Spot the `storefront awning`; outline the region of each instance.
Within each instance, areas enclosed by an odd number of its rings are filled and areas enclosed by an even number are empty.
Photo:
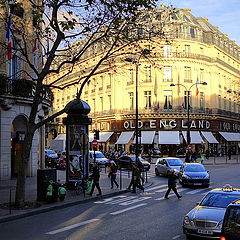
[[[191,140],[190,144],[202,144],[204,141],[201,136],[199,131],[190,131]],[[187,142],[187,131],[183,131],[182,133],[186,142]]]
[[[157,132],[159,133],[159,144],[180,144],[180,142],[179,131],[161,131]]]
[[[231,141],[240,142],[240,133],[225,132],[219,132],[226,141],[231,142]]]
[[[212,133],[213,132],[201,132],[203,136],[209,143],[214,143],[212,144],[216,143],[219,143],[216,139]]]
[[[112,136],[113,132],[100,132],[99,137],[98,143],[99,142],[100,143],[104,143],[108,141],[111,136]]]
[[[155,131],[141,131],[141,137],[139,139],[139,144],[152,144],[153,142],[154,137],[155,135]],[[133,144],[137,143],[136,142],[136,138],[134,136],[134,139]]]
[[[130,132],[122,132],[119,137],[116,143],[114,144],[128,144],[130,140],[133,136],[134,132],[132,131]]]

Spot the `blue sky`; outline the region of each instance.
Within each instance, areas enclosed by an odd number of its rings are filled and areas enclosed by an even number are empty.
[[[208,18],[210,23],[215,26],[218,26],[220,31],[224,33],[228,34],[229,38],[236,41],[236,42],[240,47],[240,0],[160,0],[159,2],[165,3],[167,5],[172,5],[177,8],[189,8],[193,11],[190,12],[196,17],[204,17]]]

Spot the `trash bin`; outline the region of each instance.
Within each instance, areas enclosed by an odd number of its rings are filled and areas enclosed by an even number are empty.
[[[46,199],[46,190],[50,180],[56,182],[57,178],[57,172],[55,168],[49,168],[45,169],[38,169],[37,172],[37,201],[45,201]]]

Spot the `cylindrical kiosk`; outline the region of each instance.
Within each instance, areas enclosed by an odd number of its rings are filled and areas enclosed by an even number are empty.
[[[89,170],[89,147],[88,126],[92,123],[92,119],[87,116],[90,111],[90,106],[84,101],[79,99],[75,99],[67,104],[66,108],[67,110],[67,116],[63,121],[66,126],[66,165],[67,163],[66,170],[66,180],[68,188],[71,188],[75,181],[80,180],[84,180],[88,178]]]

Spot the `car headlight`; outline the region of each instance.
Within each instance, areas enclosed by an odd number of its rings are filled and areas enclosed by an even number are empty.
[[[223,220],[222,220],[218,223],[217,228],[218,229],[220,229],[221,231],[222,227]]]
[[[191,179],[191,177],[189,177],[189,176],[184,174],[183,177],[183,178],[187,179]]]
[[[203,178],[205,179],[209,179],[209,174],[208,174]]]
[[[187,216],[185,216],[184,219],[184,223],[187,225],[191,224],[190,223],[190,218]]]

